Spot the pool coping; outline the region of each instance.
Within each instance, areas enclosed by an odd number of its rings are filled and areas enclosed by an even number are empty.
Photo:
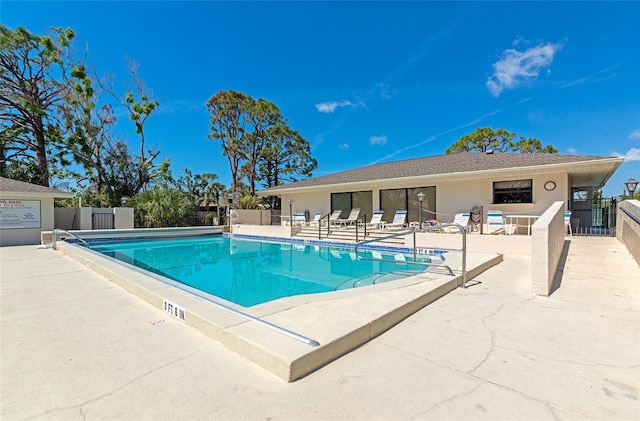
[[[314,347],[217,307],[210,303],[167,284],[163,284],[153,277],[114,262],[109,258],[76,245],[59,242],[58,249],[102,276],[155,307],[166,311],[167,302],[186,312],[184,317],[177,318],[200,332],[286,381],[292,382],[313,372],[373,339],[427,305],[460,286],[463,278],[459,272],[453,277],[437,271],[425,272],[397,281],[353,289],[283,298],[243,309],[248,314],[318,341],[321,345]],[[502,254],[467,252],[467,279],[469,280],[503,260]]]

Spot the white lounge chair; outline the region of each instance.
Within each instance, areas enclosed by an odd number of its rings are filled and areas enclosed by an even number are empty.
[[[335,225],[340,217],[342,210],[334,210],[332,214],[330,215],[329,220],[329,224],[331,225]]]
[[[349,216],[345,219],[337,219],[335,222],[345,226],[350,225],[352,225],[356,223],[360,213],[360,208],[353,208],[350,213]]]
[[[377,229],[381,227],[383,223],[382,218],[384,214],[384,211],[375,211],[372,216],[370,222],[366,223],[366,227],[369,228],[373,229]],[[364,224],[359,224],[362,225]]]
[[[457,213],[455,215],[453,223],[461,225],[467,232],[470,232],[470,213]],[[450,232],[457,232],[458,230],[452,227],[448,227]]]
[[[305,213],[295,213],[293,216],[293,221],[292,226],[305,226],[307,222]]]
[[[322,217],[322,213],[317,211],[313,219],[306,225],[310,226],[314,226],[317,227],[319,224]]]
[[[505,219],[503,215],[502,211],[495,211],[489,210],[487,213],[487,221],[488,233],[496,233],[501,232],[505,234],[507,229]]]
[[[393,221],[390,223],[385,224],[382,226],[386,229],[401,229],[405,227],[406,225],[407,211],[405,210],[399,210],[395,212],[395,213]]]
[[[571,211],[567,211],[564,215],[564,223],[566,227],[568,227],[569,232],[572,237],[573,233],[572,235],[571,219],[571,215],[572,215]],[[565,233],[566,235],[566,230]]]

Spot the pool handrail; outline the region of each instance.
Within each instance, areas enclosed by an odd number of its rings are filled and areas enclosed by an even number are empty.
[[[317,347],[321,344],[315,340],[299,334],[287,329],[243,312],[232,308],[203,296],[194,293],[184,289],[180,288],[181,291],[187,294],[207,302],[225,311],[254,322],[276,331],[280,333],[302,342],[314,347]],[[161,282],[165,281],[160,280]]]
[[[86,248],[90,248],[90,247],[87,241],[72,233],[66,230],[62,229],[54,229],[52,232],[52,248],[56,250],[57,250],[57,234],[60,233],[65,233],[71,237],[72,237],[78,240],[83,243],[83,244]]]
[[[387,236],[373,239],[356,242],[355,248],[356,256],[358,256],[358,247],[364,244],[378,242],[396,237],[405,236],[411,233],[413,234],[413,262],[418,263],[417,260],[416,233],[425,233],[430,231],[439,230],[446,227],[453,227],[458,229],[462,235],[462,248],[458,250],[462,251],[462,288],[467,288],[466,283],[466,279],[467,275],[466,270],[466,230],[462,225],[453,223],[445,223],[431,226],[426,226],[412,230],[408,230],[394,233]],[[435,266],[447,268],[451,276],[453,276],[453,270],[446,264],[428,263],[429,266]],[[381,260],[379,259],[370,259],[373,260]]]

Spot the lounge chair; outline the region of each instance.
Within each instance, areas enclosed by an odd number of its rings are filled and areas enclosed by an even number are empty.
[[[295,213],[293,216],[293,221],[292,226],[305,226],[307,222],[306,219],[306,214],[304,213]]]
[[[453,223],[461,225],[467,232],[470,232],[470,213],[457,213],[455,215]],[[449,231],[455,231],[457,232],[458,230],[452,227],[449,227]]]
[[[360,213],[360,208],[353,208],[350,213],[349,216],[345,219],[337,219],[336,222],[337,223],[345,226],[354,224],[356,223]]]
[[[317,211],[313,219],[306,225],[309,226],[313,226],[317,227],[320,223],[321,217],[322,219],[322,213]]]
[[[405,227],[406,225],[407,211],[405,210],[400,210],[395,212],[394,218],[392,222],[383,225],[383,228],[388,229],[401,229]]]
[[[384,214],[384,211],[375,211],[372,216],[370,222],[366,223],[366,227],[368,228],[377,229],[381,227],[383,223],[382,218]],[[360,225],[363,226],[362,222]]]
[[[571,236],[573,236],[572,232],[571,221],[571,215],[572,215],[571,211],[567,211],[564,215],[564,223],[566,227],[568,227],[569,232]],[[565,233],[566,235],[566,231],[565,229]]]
[[[487,221],[488,233],[497,233],[499,232],[506,233],[506,223],[502,211],[495,211],[489,210],[487,213]]]
[[[334,210],[332,214],[330,215],[329,220],[329,225],[335,225],[339,219],[342,212],[342,210]]]

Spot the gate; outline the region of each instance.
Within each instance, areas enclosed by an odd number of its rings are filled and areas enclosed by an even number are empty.
[[[584,190],[575,189],[572,191],[571,212],[571,223],[574,236],[575,235],[608,236],[615,236],[616,220],[616,204],[617,202],[615,198],[604,198],[598,197],[592,198],[588,191]]]
[[[114,213],[92,213],[92,230],[105,229],[114,229],[115,225],[115,217]]]

